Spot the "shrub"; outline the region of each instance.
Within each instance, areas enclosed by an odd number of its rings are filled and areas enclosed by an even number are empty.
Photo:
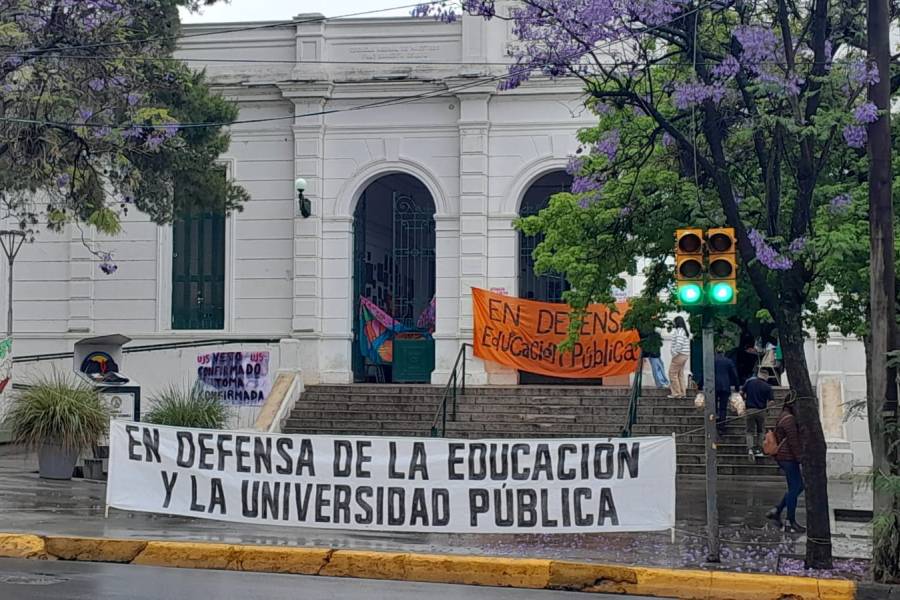
[[[171,385],[151,398],[152,405],[144,420],[153,424],[183,427],[214,429],[220,429],[224,427],[229,415],[227,407],[220,401],[217,395],[201,390],[195,386],[187,386]]]
[[[15,393],[5,419],[17,442],[33,447],[44,445],[59,445],[68,450],[82,450],[95,444],[108,433],[110,411],[100,398],[97,390],[71,375],[55,371],[51,374],[38,376],[24,389]]]

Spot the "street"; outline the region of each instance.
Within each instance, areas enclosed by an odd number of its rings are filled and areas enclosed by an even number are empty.
[[[482,600],[549,600],[572,599],[574,593],[402,582],[235,572],[156,568],[108,564],[2,559],[0,563],[0,598],[12,600],[166,600],[200,598],[214,598],[218,600],[259,600],[275,598],[288,598],[300,600],[393,600],[418,599],[432,594],[446,600],[459,600],[475,598]],[[591,594],[592,600],[623,598],[617,595]]]

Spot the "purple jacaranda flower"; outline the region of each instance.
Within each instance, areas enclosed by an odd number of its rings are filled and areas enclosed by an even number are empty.
[[[94,129],[94,137],[100,139],[108,137],[112,131],[111,127],[107,126],[102,126]]]
[[[861,125],[846,125],[843,130],[843,137],[848,146],[855,148],[862,148],[866,145],[867,137],[866,128]]]
[[[829,209],[832,214],[840,214],[846,211],[852,203],[852,198],[850,194],[846,193],[842,193],[831,199],[829,205]]]
[[[98,78],[93,78],[88,83],[88,87],[94,91],[99,92],[105,89],[106,85],[105,80]]]
[[[164,143],[165,139],[159,134],[154,133],[149,135],[145,141],[145,144],[149,149],[154,150],[158,148]]]
[[[111,252],[98,252],[97,255],[101,262],[100,261],[99,267],[105,274],[110,275],[116,272],[117,266],[113,261],[113,256]]]
[[[853,113],[855,121],[860,124],[867,124],[872,123],[878,120],[878,110],[875,104],[871,102],[866,102],[856,107]]]
[[[620,135],[618,130],[611,130],[604,135],[604,137],[595,144],[594,149],[595,153],[604,155],[609,161],[613,161],[615,158],[619,147],[620,139]]]
[[[675,107],[681,109],[686,109],[692,106],[701,104],[708,100],[716,103],[721,101],[724,98],[726,91],[723,85],[719,84],[708,85],[697,82],[676,83],[673,95]]]
[[[807,244],[807,237],[798,237],[792,241],[789,245],[788,250],[792,253],[797,254],[803,251]]]
[[[662,134],[662,143],[664,147],[671,147],[676,144],[675,140],[668,132]]]
[[[68,186],[71,181],[71,176],[67,173],[62,173],[57,178],[57,186],[60,188],[64,188]]]
[[[740,58],[742,64],[753,70],[758,70],[762,64],[775,60],[778,46],[778,40],[774,31],[771,27],[755,26],[739,26],[734,28],[733,34],[741,46],[742,50]]]
[[[770,269],[775,270],[788,270],[793,266],[793,262],[788,258],[778,253],[773,247],[769,245],[764,236],[761,232],[755,229],[750,229],[748,236],[750,241],[754,248],[757,258],[761,264]]]
[[[137,105],[142,97],[136,93],[128,93],[125,98],[128,105],[133,107]]]
[[[740,69],[740,65],[738,61],[735,57],[728,55],[718,64],[712,67],[711,71],[713,76],[719,79],[726,80],[736,76]]]
[[[576,176],[573,180],[571,188],[571,192],[574,194],[579,194],[591,192],[599,192],[603,186],[603,182],[594,176]]]
[[[77,112],[79,117],[83,122],[87,122],[93,115],[94,113],[92,109],[81,107],[83,108],[79,108]]]
[[[125,139],[137,139],[143,137],[143,130],[139,127],[133,126],[123,131],[121,135]]]
[[[877,65],[868,63],[864,60],[859,60],[850,64],[848,73],[850,82],[858,86],[864,86],[873,85],[879,82],[880,78]]]
[[[574,176],[580,172],[584,165],[584,159],[580,157],[573,156],[569,158],[569,159],[565,169],[568,174]]]
[[[179,130],[179,126],[176,124],[169,124],[162,128],[163,137],[168,140],[178,134]]]

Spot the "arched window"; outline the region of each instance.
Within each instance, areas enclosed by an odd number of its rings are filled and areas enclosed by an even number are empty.
[[[535,274],[533,252],[543,239],[543,235],[529,236],[519,232],[519,276],[518,281],[519,297],[523,298],[549,302],[560,302],[564,291],[569,288],[564,276],[553,274],[547,274],[539,276]],[[554,171],[539,178],[526,191],[520,206],[519,215],[523,217],[535,215],[548,206],[549,200],[554,194],[570,190],[573,177],[564,171]]]

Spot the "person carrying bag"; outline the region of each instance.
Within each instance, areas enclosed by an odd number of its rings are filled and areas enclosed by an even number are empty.
[[[803,453],[796,417],[796,410],[793,400],[785,402],[774,431],[767,431],[763,446],[764,453],[774,458],[785,475],[787,486],[787,490],[779,504],[768,512],[766,517],[774,522],[779,528],[791,533],[803,533],[807,530],[796,522],[796,509],[799,496],[805,491],[801,468]],[[786,508],[788,522],[785,526],[780,518]]]

